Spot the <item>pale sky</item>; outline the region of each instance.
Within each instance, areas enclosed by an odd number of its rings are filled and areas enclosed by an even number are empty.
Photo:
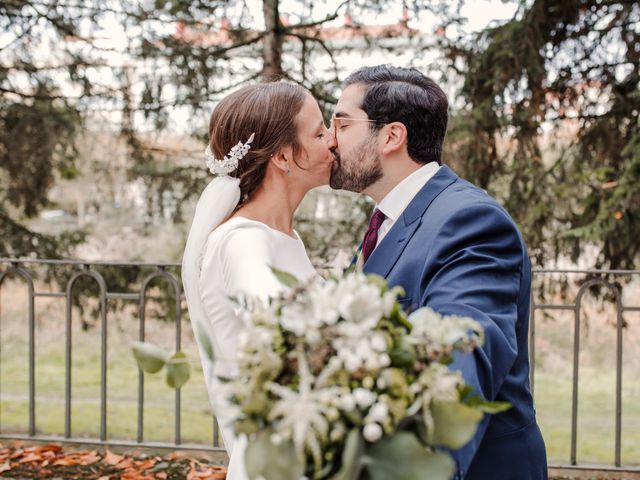
[[[504,21],[513,17],[517,8],[516,2],[506,4],[501,0],[467,0],[461,12],[468,20],[462,33],[470,33],[482,29],[490,23]],[[136,36],[140,31],[125,30],[118,18],[106,16],[102,24],[102,30],[90,32],[90,21],[86,23],[87,35],[93,34],[98,46],[115,50],[111,53],[105,54],[104,58],[112,66],[120,66],[130,61],[126,54],[127,44],[127,36]],[[339,63],[347,65],[349,70],[355,70],[361,66],[382,63],[392,63],[398,66],[407,66],[412,62],[413,54],[410,48],[405,52],[394,53],[391,59],[387,53],[370,49],[364,51],[360,48],[340,55]],[[389,0],[386,4],[384,13],[359,16],[354,11],[354,21],[369,25],[392,24],[398,22],[402,16],[402,0]],[[46,35],[38,41],[34,41],[27,47],[40,53],[42,65],[64,63],[64,59],[59,56],[58,41],[55,37]],[[430,34],[436,29],[436,19],[428,12],[423,11],[417,15],[411,11],[409,15],[409,25]],[[320,19],[333,12],[341,4],[343,0],[328,0],[324,2],[317,2],[313,7],[313,19]],[[172,112],[170,128],[189,130],[189,113],[185,108]],[[296,23],[295,13],[301,7],[296,0],[282,0],[280,13],[290,15],[291,22]],[[250,11],[255,13],[255,27],[262,28],[262,2],[258,0],[247,0]],[[95,73],[97,83],[108,86],[112,77],[111,69],[102,69]],[[0,32],[0,47],[12,42],[13,36],[8,32]],[[345,16],[341,15],[334,21],[334,25],[343,25]],[[10,58],[4,58],[0,49],[0,62],[10,62]],[[317,64],[316,69],[320,72],[329,66]],[[171,33],[176,27],[169,23],[165,28]],[[457,33],[448,30],[447,35],[455,38]],[[82,93],[69,90],[67,94],[73,95]],[[133,91],[139,91],[142,85],[138,84]],[[431,60],[425,59],[425,65],[429,65]],[[234,12],[229,11],[228,15],[232,17]],[[77,45],[81,50],[83,45]]]

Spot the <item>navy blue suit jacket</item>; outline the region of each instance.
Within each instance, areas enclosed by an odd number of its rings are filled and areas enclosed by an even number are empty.
[[[418,193],[376,248],[363,266],[364,272],[378,274],[386,278],[391,286],[402,285],[407,295],[400,301],[407,311],[427,305],[442,314],[470,316],[481,324],[485,332],[485,344],[471,353],[457,356],[450,368],[461,370],[465,381],[486,399],[509,402],[513,408],[495,415],[486,415],[473,439],[464,447],[452,453],[459,468],[456,477],[471,480],[538,480],[547,478],[545,446],[537,425],[529,385],[528,332],[531,277],[531,269],[524,242],[516,225],[506,211],[481,189],[461,179],[447,167],[443,165]]]

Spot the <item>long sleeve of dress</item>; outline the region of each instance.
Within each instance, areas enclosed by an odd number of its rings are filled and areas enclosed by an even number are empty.
[[[201,352],[204,374],[212,405],[215,385],[214,375],[233,375],[236,370],[235,359],[239,335],[244,328],[238,316],[237,306],[229,299],[242,293],[265,300],[270,296],[276,295],[282,287],[271,270],[272,256],[268,233],[258,227],[245,227],[234,229],[224,234],[210,237],[210,241],[205,251],[200,278],[200,288],[201,298],[207,317],[207,324],[201,326],[211,340],[215,361],[215,365]],[[216,411],[225,446],[228,452],[232,452],[235,439],[231,425]]]
[[[246,435],[235,437],[231,421],[232,414],[216,404],[216,390],[219,386],[216,376],[233,376],[237,371],[236,355],[239,337],[245,327],[238,315],[240,307],[231,301],[230,297],[246,296],[259,298],[264,301],[281,293],[286,287],[279,282],[272,270],[274,268],[287,272],[302,280],[308,279],[315,273],[301,240],[272,229],[262,223],[236,217],[216,229],[210,236],[204,253],[199,280],[200,297],[206,319],[197,326],[211,340],[215,362],[208,358],[200,341],[199,346],[205,378],[210,398],[230,460],[227,480],[244,480],[248,479],[244,466],[244,453],[247,442]]]

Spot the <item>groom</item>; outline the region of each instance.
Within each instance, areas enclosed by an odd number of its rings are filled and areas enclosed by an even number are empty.
[[[401,285],[407,293],[401,303],[407,311],[427,305],[441,314],[471,316],[484,327],[486,342],[471,354],[457,356],[451,368],[462,371],[465,381],[486,399],[509,402],[513,407],[502,413],[484,417],[473,440],[453,453],[458,469],[456,479],[477,480],[538,480],[547,478],[545,446],[536,421],[528,380],[529,368],[527,347],[531,270],[524,242],[514,222],[503,208],[482,190],[460,178],[440,161],[447,124],[448,103],[444,93],[433,81],[414,69],[379,66],[362,68],[347,77],[332,120],[336,162],[330,179],[333,188],[365,193],[377,203],[358,256],[364,271],[385,276],[391,286]]]

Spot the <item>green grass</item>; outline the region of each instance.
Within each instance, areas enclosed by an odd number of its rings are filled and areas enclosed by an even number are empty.
[[[615,371],[605,371],[592,368],[581,368],[578,395],[577,449],[577,463],[589,463],[614,464],[615,429]],[[549,462],[553,464],[568,464],[570,459],[572,386],[570,377],[536,372],[535,399],[538,420],[546,443]],[[623,378],[622,400],[621,459],[623,464],[638,464],[640,457],[640,408],[638,404],[638,395],[640,391],[640,380],[629,375]]]
[[[80,437],[98,437],[100,428],[100,356],[97,332],[74,332],[72,363],[72,435]],[[137,434],[137,414],[138,370],[128,342],[119,341],[109,345],[107,368],[107,432],[110,439],[135,439]],[[56,341],[44,340],[42,346],[36,345],[36,430],[42,434],[62,435],[64,431],[64,399],[65,377],[64,337],[60,336]],[[0,427],[3,433],[26,433],[28,422],[28,361],[26,345],[15,338],[3,338],[0,356]],[[191,378],[181,391],[181,427],[182,441],[211,444],[213,439],[211,414],[203,376],[195,347],[190,343],[185,350],[193,361]],[[165,384],[163,372],[155,375],[145,375],[144,439],[150,441],[170,441],[174,440],[175,392]]]

